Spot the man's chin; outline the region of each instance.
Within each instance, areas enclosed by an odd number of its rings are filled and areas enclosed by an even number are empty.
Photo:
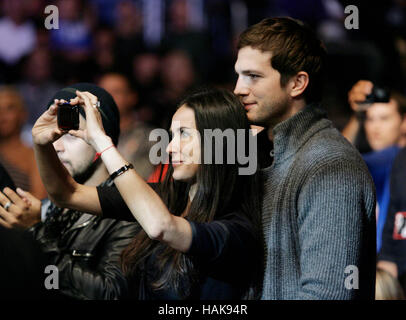
[[[259,117],[258,116],[255,112],[251,111],[252,112],[248,111],[246,114],[248,119],[250,123],[250,124],[260,126],[264,126],[264,123],[260,121]]]
[[[74,173],[73,175],[72,167],[69,163],[65,162],[62,162],[63,165],[70,175],[73,177]]]

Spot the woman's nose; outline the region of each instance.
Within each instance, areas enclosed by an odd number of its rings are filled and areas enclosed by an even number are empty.
[[[179,152],[179,140],[174,137],[170,142],[167,147],[166,150],[167,153],[170,154],[174,153]]]

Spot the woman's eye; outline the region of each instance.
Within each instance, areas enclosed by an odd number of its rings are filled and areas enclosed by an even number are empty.
[[[184,137],[189,137],[190,135],[188,132],[182,129],[180,131],[181,136]]]

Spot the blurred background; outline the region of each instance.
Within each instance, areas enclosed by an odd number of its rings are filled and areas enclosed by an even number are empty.
[[[0,11],[0,84],[13,84],[23,96],[27,114],[23,132],[23,141],[30,143],[30,127],[44,110],[44,106],[57,88],[79,81],[98,82],[104,74],[113,72],[122,74],[127,78],[136,96],[133,105],[139,120],[154,126],[166,126],[178,99],[191,87],[201,84],[211,84],[232,89],[235,80],[234,65],[236,57],[235,40],[239,33],[248,26],[270,16],[289,16],[303,20],[313,27],[325,43],[329,53],[328,73],[324,101],[330,117],[340,130],[344,127],[352,111],[347,102],[347,92],[358,79],[366,79],[395,88],[401,92],[405,91],[404,75],[406,68],[406,30],[405,26],[406,0],[380,1],[379,5],[364,1],[314,0],[144,0],[1,0]],[[359,29],[347,30],[344,25],[345,17],[344,8],[350,4],[359,7]],[[44,25],[47,16],[44,12],[45,7],[52,4],[59,8],[59,29],[47,30]]]

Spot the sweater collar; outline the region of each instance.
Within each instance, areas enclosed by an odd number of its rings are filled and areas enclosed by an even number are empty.
[[[306,105],[301,111],[275,126],[273,130],[274,144],[274,163],[277,163],[290,157],[296,153],[305,142],[315,134],[315,133],[324,128],[331,125],[330,121],[326,119],[327,116],[326,111],[321,108],[319,104],[315,103]]]

